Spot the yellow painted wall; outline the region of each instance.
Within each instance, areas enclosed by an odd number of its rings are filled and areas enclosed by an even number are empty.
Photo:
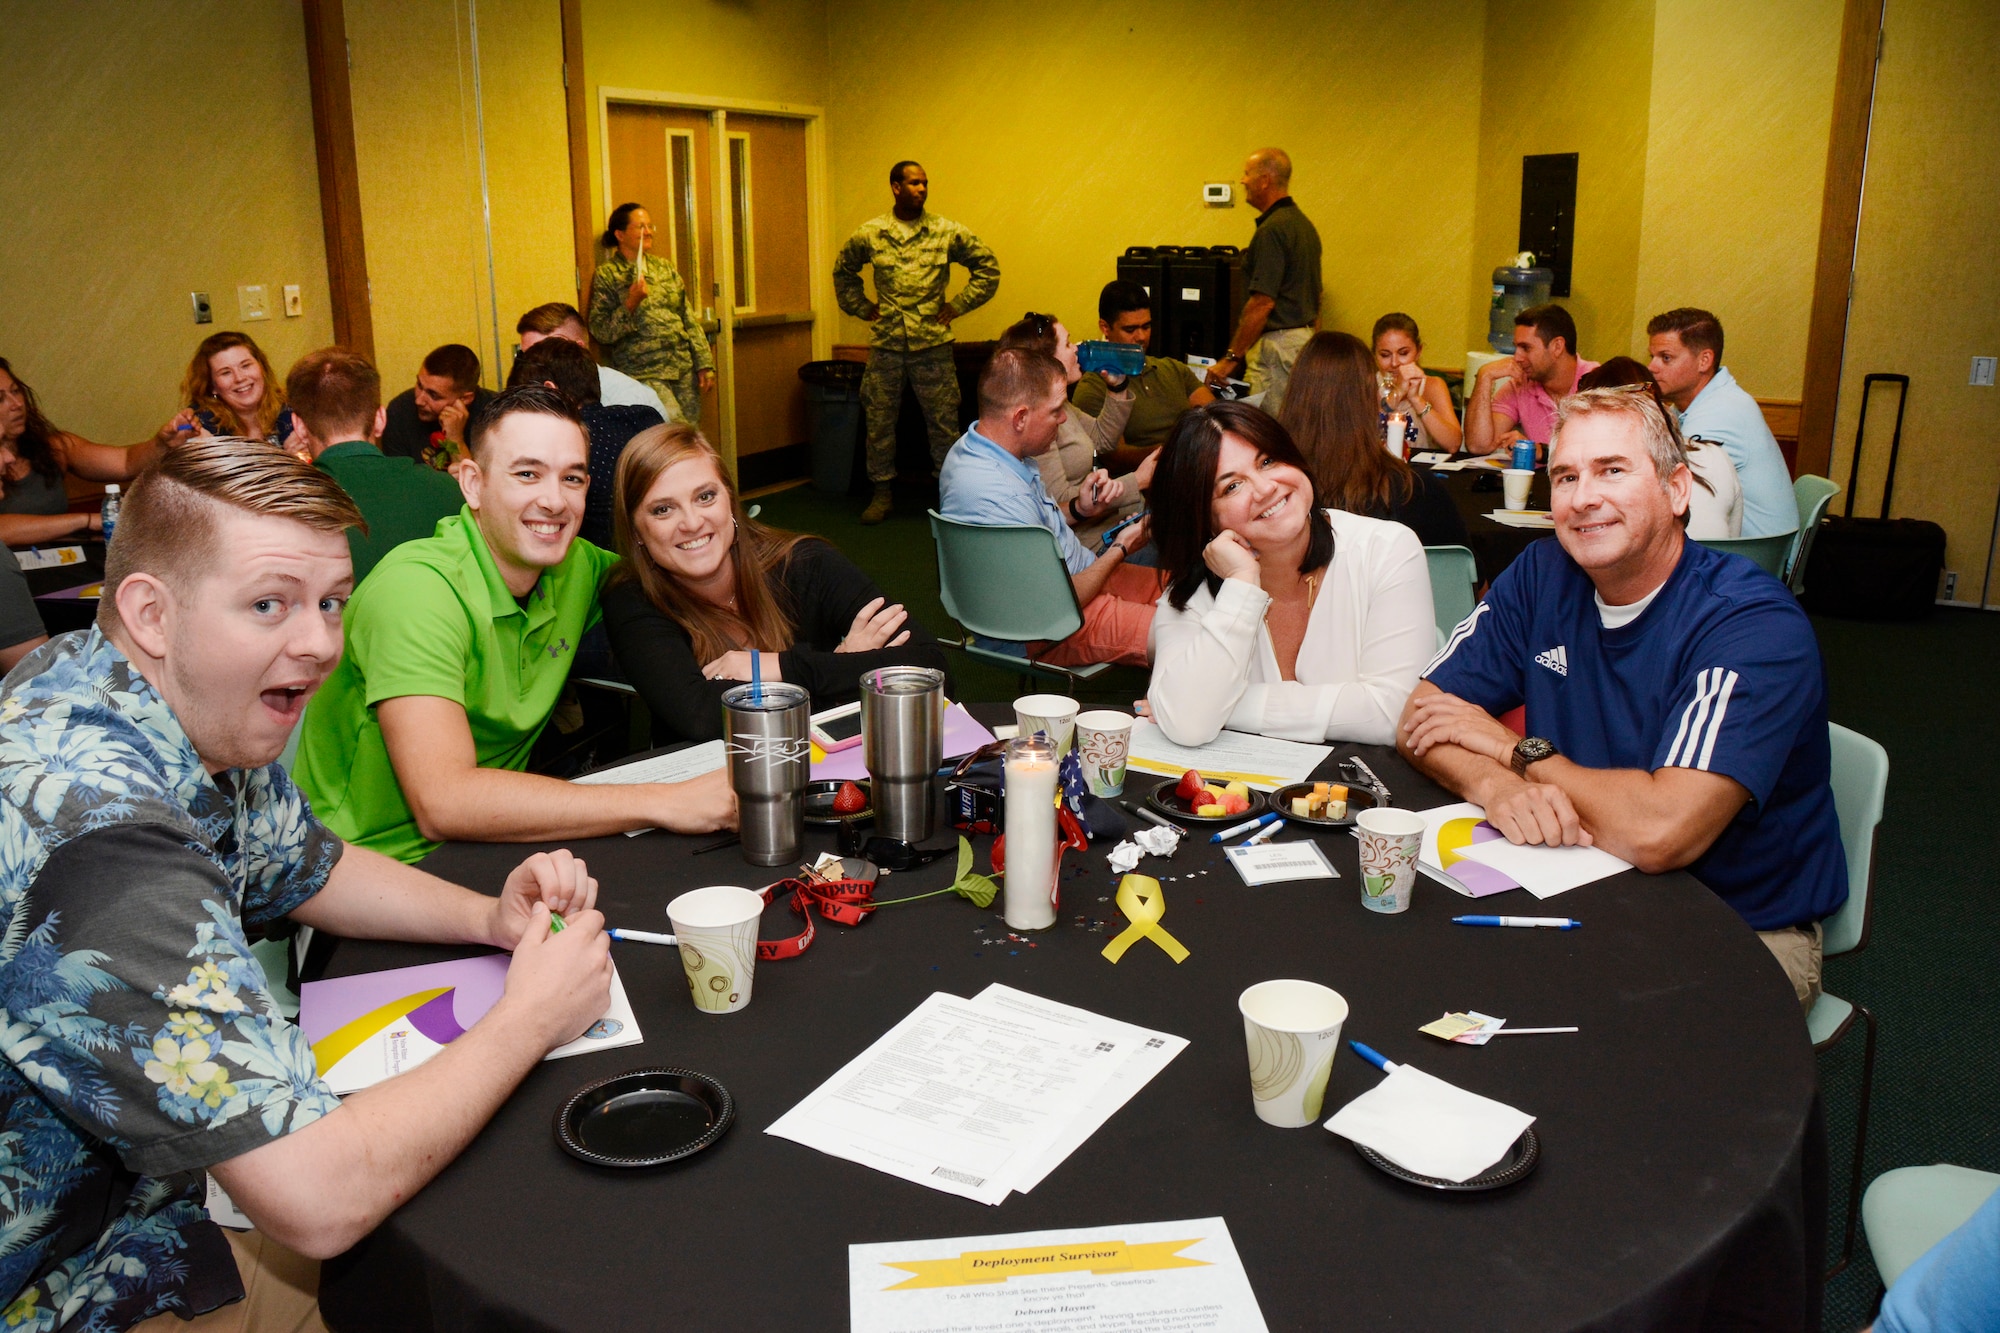
[[[1355,0],[1272,0],[1240,15],[1190,0],[1108,7],[1032,0],[1003,5],[939,4],[926,0],[836,0],[833,9],[829,134],[834,242],[889,207],[887,168],[900,157],[921,160],[931,177],[934,209],[973,228],[996,251],[1003,273],[998,297],[958,326],[964,339],[991,338],[1028,309],[1054,312],[1079,333],[1095,330],[1097,291],[1115,275],[1114,257],[1130,244],[1248,244],[1256,213],[1245,205],[1210,209],[1199,200],[1202,182],[1237,180],[1246,152],[1270,144],[1295,158],[1294,196],[1323,236],[1326,324],[1366,335],[1377,315],[1399,308],[1419,319],[1436,360],[1455,363],[1464,344],[1480,87],[1481,0],[1418,0],[1392,7]],[[865,341],[866,325],[842,316],[838,341]]]
[[[150,434],[177,410],[177,387],[195,345],[207,332],[240,327],[252,333],[282,374],[292,359],[332,337],[301,15],[296,5],[256,0],[186,0],[173,6],[133,5],[107,0],[0,0],[0,294],[0,346],[57,424],[103,442],[127,443]],[[236,286],[255,282],[268,286],[273,318],[244,325],[237,317]],[[209,291],[218,322],[194,325],[189,291]],[[302,286],[304,316],[283,316],[281,287]]]
[[[1658,5],[1654,27],[1643,217],[1630,345],[1635,355],[1645,344],[1644,324],[1653,315],[1684,304],[1711,309],[1725,324],[1725,358],[1737,380],[1758,397],[1797,398],[1801,393],[1842,6],[1841,0],[1676,0]]]
[[[389,393],[410,386],[422,357],[435,346],[458,341],[479,351],[485,383],[502,383],[515,339],[513,324],[524,310],[548,300],[575,300],[562,78],[561,28],[557,0],[346,0],[357,158],[378,362]],[[481,190],[476,101],[483,103],[493,240],[491,286]],[[477,18],[479,98],[475,98],[472,28]],[[498,357],[492,293],[497,288]]]
[[[2000,275],[1981,245],[2000,229],[2000,180],[1989,165],[2000,157],[2000,90],[1992,76],[2000,61],[2000,11],[1984,0],[1928,0],[1923,4],[1890,3],[1878,76],[1831,476],[1844,485],[1850,467],[1862,375],[1880,371],[1907,373],[1912,379],[1892,514],[1936,520],[1949,532],[1947,568],[1960,571],[1959,599],[1978,599],[2000,476],[2000,389],[1967,386],[1972,355],[2000,355]],[[1894,390],[1881,388],[1870,419],[1855,513],[1875,515],[1886,469]]]
[[[1484,82],[1478,129],[1477,202],[1469,269],[1458,294],[1469,323],[1469,345],[1485,349],[1492,268],[1509,262],[1518,249],[1522,156],[1569,152],[1579,153],[1571,295],[1557,299],[1577,321],[1579,353],[1595,361],[1623,351],[1634,313],[1636,268],[1647,180],[1647,136],[1654,35],[1653,0],[1597,0],[1558,7],[1497,0],[1488,7],[1484,46]]]

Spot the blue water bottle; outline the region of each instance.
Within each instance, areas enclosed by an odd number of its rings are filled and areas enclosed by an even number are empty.
[[[110,543],[118,518],[121,505],[120,486],[114,482],[106,486],[101,508],[102,537],[106,545]]]
[[[1534,442],[1525,440],[1518,440],[1513,444],[1511,464],[1513,468],[1532,471],[1536,465],[1536,446]]]

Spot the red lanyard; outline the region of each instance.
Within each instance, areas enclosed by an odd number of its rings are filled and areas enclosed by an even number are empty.
[[[810,881],[799,878],[787,878],[758,891],[766,904],[771,904],[780,893],[790,893],[790,910],[804,921],[804,929],[796,935],[776,940],[758,940],[756,948],[758,960],[772,961],[800,956],[812,944],[817,932],[813,917],[815,907],[829,921],[850,927],[859,925],[876,907],[872,899],[875,887],[872,881],[849,879]]]

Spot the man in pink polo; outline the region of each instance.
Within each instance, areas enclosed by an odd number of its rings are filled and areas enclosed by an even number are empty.
[[[1574,320],[1564,308],[1552,303],[1523,309],[1515,318],[1513,358],[1486,364],[1479,372],[1465,412],[1465,452],[1478,454],[1509,450],[1518,439],[1537,442],[1539,455],[1545,456],[1559,400],[1573,392],[1580,377],[1597,367],[1598,363],[1579,358],[1575,351],[1577,338]]]

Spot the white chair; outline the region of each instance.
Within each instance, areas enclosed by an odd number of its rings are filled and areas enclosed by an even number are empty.
[[[1945,1164],[1899,1168],[1881,1174],[1869,1186],[1861,1209],[1866,1236],[1884,1287],[1892,1287],[1915,1260],[1964,1223],[2000,1188],[2000,1174]]]

